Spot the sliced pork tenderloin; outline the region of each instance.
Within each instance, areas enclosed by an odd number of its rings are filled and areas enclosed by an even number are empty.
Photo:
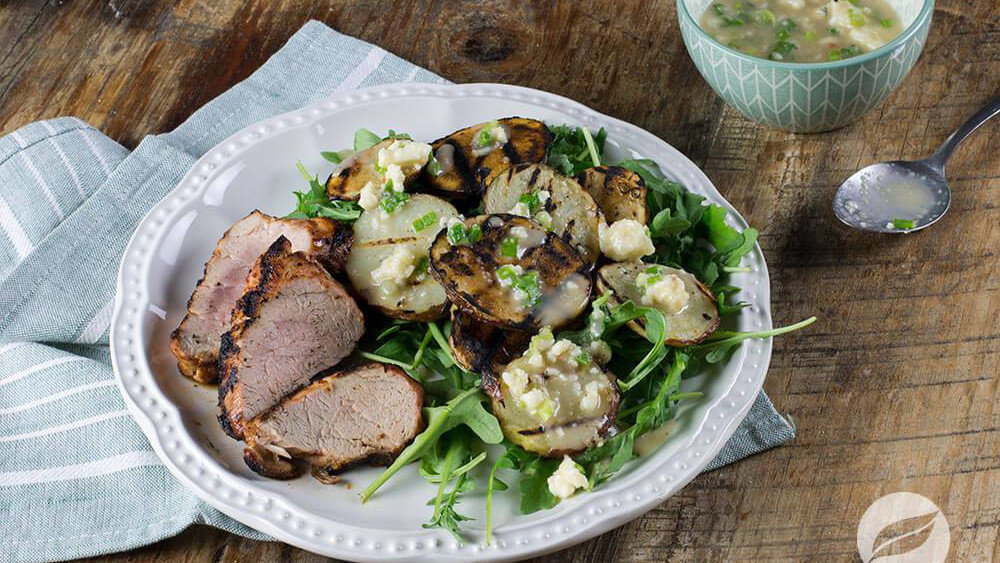
[[[290,240],[281,235],[258,259],[247,278],[244,292],[233,311],[230,330],[222,335],[219,354],[221,423],[224,430],[235,439],[243,439],[245,422],[265,412],[287,395],[308,384],[312,377],[334,367],[353,350],[364,331],[363,315],[355,301],[319,262],[300,252],[293,252]]]
[[[172,334],[170,347],[178,362],[179,371],[184,375],[202,383],[214,383],[218,381],[217,365],[220,335],[228,329],[233,308],[242,293],[247,276],[256,259],[281,235],[291,242],[291,250],[303,252],[316,259],[332,272],[340,272],[349,253],[352,238],[351,229],[333,220],[322,218],[304,220],[275,218],[255,210],[231,227],[218,243],[211,257],[205,265],[203,277],[198,283],[188,303],[186,316]]]
[[[388,465],[425,427],[422,416],[423,390],[417,383],[398,367],[374,362],[324,377],[292,395],[261,416],[247,423],[244,460],[251,469],[264,476],[281,479],[293,478],[301,474],[301,460],[311,465],[313,476],[325,483],[335,483],[340,480],[335,472],[356,464]]]

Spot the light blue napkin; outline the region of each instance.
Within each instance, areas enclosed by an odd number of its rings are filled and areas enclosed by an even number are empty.
[[[335,32],[317,22],[309,22],[259,70],[190,117],[173,132],[146,137],[132,153],[77,118],[59,118],[28,125],[0,139],[0,515],[0,561],[44,561],[69,559],[130,549],[172,536],[194,523],[208,524],[252,538],[269,539],[203,504],[170,476],[130,417],[115,385],[106,346],[118,263],[129,236],[148,209],[174,187],[198,157],[231,134],[259,120],[300,107],[335,92],[392,82],[445,82],[441,78],[373,46]],[[794,431],[761,393],[746,420],[710,468],[716,468],[792,439]]]

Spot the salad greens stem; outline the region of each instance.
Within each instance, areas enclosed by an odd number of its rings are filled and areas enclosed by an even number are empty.
[[[370,360],[382,363],[385,363],[397,366],[406,370],[410,370],[414,368],[414,365],[390,358],[369,352],[362,351],[357,354]]]
[[[457,365],[451,351],[450,344],[438,326],[436,322],[428,322],[428,330],[441,349],[446,355],[453,365]]]
[[[601,162],[595,141],[588,127],[582,127],[581,130],[585,139],[587,148],[594,166],[601,166]]]
[[[423,359],[424,353],[432,337],[432,333],[428,330],[425,334],[416,352],[410,369],[416,369],[421,363]]]
[[[449,447],[446,453],[444,461],[444,466],[440,475],[440,482],[435,500],[434,509],[432,520],[437,520],[440,516],[441,504],[446,488],[452,477],[452,467],[455,462],[455,458],[461,454],[461,448],[455,446]]]
[[[707,345],[725,342],[737,342],[749,339],[761,339],[780,335],[792,332],[813,324],[817,319],[816,315],[808,318],[793,324],[765,331],[747,332],[718,331],[709,336],[701,346],[706,347]]]
[[[461,424],[469,426],[484,443],[500,443],[502,436],[497,420],[483,409],[481,403],[483,396],[478,387],[473,387],[462,392],[441,406],[425,409],[425,416],[428,426],[406,447],[389,467],[360,493],[361,502],[365,502],[389,479],[403,467],[420,458],[427,450],[435,444],[443,433]]]

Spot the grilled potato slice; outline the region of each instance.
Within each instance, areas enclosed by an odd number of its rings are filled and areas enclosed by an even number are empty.
[[[428,273],[416,271],[423,264],[427,263],[428,250],[440,228],[440,221],[458,217],[458,212],[451,204],[439,198],[424,193],[411,196],[402,206],[387,216],[381,210],[363,213],[353,226],[354,242],[346,266],[346,271],[352,285],[368,304],[390,317],[425,321],[439,318],[445,311],[447,300],[444,290]],[[411,264],[414,269],[403,283],[385,279],[394,261],[400,264],[400,270]],[[414,222],[431,214],[436,215],[433,223],[419,231],[415,229]]]
[[[564,176],[551,167],[541,164],[527,164],[512,167],[497,177],[485,192],[483,200],[485,213],[505,213],[530,214],[537,222],[550,228],[577,251],[588,265],[594,265],[600,254],[598,229],[602,218],[600,210],[593,198],[574,180]],[[525,204],[519,201],[521,197],[534,193],[539,199],[537,210],[527,210]]]
[[[526,331],[506,330],[481,322],[474,316],[456,308],[451,311],[452,324],[449,342],[455,360],[464,369],[478,374],[494,373],[498,366],[504,365],[523,352],[527,346],[531,335]]]
[[[672,314],[656,304],[651,305],[663,311],[667,322],[666,345],[679,347],[699,343],[713,333],[719,327],[720,317],[715,297],[707,287],[696,279],[693,275],[683,270],[639,262],[623,262],[606,265],[599,270],[597,276],[597,284],[600,292],[611,290],[613,294],[611,301],[619,303],[630,300],[639,305],[646,305],[643,301],[644,290],[637,284],[636,277],[652,267],[657,267],[661,276],[676,275],[683,282],[684,290],[688,295],[688,300],[685,306],[677,312]],[[645,330],[641,319],[637,319],[629,323],[629,327],[645,337]]]
[[[490,123],[483,123],[462,129],[432,143],[433,153],[442,167],[438,175],[427,169],[423,175],[424,181],[430,188],[445,197],[456,199],[467,199],[481,196],[484,190],[498,174],[515,164],[543,162],[554,136],[545,124],[538,120],[516,117],[511,117],[497,120],[508,136],[507,142],[492,149],[475,147],[474,142],[481,129]]]
[[[383,175],[376,169],[379,151],[390,146],[396,139],[386,139],[369,148],[357,153],[342,163],[329,177],[326,183],[327,196],[333,199],[352,200],[358,200],[362,189],[370,181],[379,186],[384,182]],[[405,180],[407,185],[420,174],[420,167],[407,167],[403,169]]]
[[[615,377],[592,362],[577,362],[581,349],[567,340],[553,341],[551,331],[544,330],[532,340],[531,345],[523,355],[507,364],[499,375],[484,374],[482,387],[492,399],[495,414],[507,439],[528,451],[551,457],[559,457],[581,451],[599,442],[612,428],[620,399]]]
[[[501,214],[466,219],[462,225],[467,234],[478,230],[481,234],[476,242],[454,244],[448,239],[451,226],[440,232],[431,247],[430,257],[431,273],[443,287],[453,304],[483,322],[510,329],[535,330],[543,326],[559,326],[579,315],[587,304],[591,288],[588,267],[572,247],[531,220],[511,215]],[[518,275],[537,276],[536,284],[527,284],[532,290],[537,289],[539,299],[533,304],[514,291],[512,287],[503,285],[498,277],[498,270],[508,270],[506,266],[522,270]],[[519,233],[526,242],[513,257],[503,255],[504,239],[515,238]]]
[[[641,176],[633,171],[617,166],[599,166],[586,169],[577,175],[576,180],[593,198],[603,213],[606,221],[610,224],[621,219],[633,219],[644,224],[648,224],[647,197],[647,189]]]

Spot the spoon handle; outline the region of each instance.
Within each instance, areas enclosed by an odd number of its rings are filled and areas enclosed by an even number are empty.
[[[945,141],[931,156],[928,160],[929,163],[943,170],[946,163],[953,152],[962,141],[981,125],[993,117],[1000,113],[1000,94],[993,97],[986,105],[970,118],[950,136]]]

